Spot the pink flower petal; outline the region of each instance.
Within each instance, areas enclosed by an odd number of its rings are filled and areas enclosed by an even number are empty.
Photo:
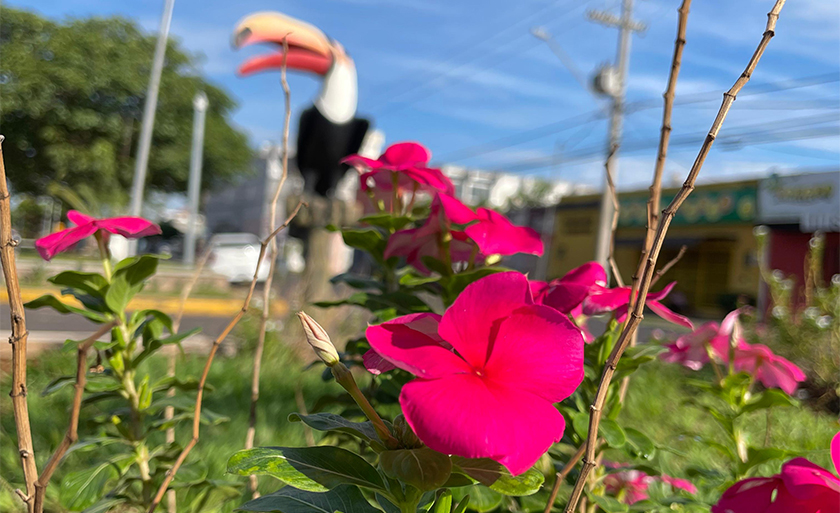
[[[524,305],[533,303],[527,278],[518,272],[503,272],[490,275],[468,285],[443,315],[438,331],[441,337],[452,345],[464,359],[474,367],[479,368],[483,367],[489,355],[491,335],[497,327],[497,322]]]
[[[551,307],[564,314],[568,314],[585,300],[589,293],[591,286],[579,283],[573,283],[557,282],[550,287],[543,297],[542,304]]]
[[[658,301],[664,299],[672,290],[676,284],[676,281],[674,281],[665,286],[664,288],[657,292],[649,292],[647,298],[648,304],[652,300]]]
[[[432,205],[432,211],[436,213],[442,211],[446,219],[455,224],[467,224],[477,219],[475,212],[452,195],[446,194],[439,194],[435,196]]]
[[[542,255],[544,251],[543,243],[538,232],[529,227],[517,226],[504,216],[492,210],[480,208],[476,211],[479,218],[478,222],[467,227],[465,231],[478,245],[482,253],[486,255],[496,254],[505,255],[512,255],[518,253],[523,253],[537,255]]]
[[[390,145],[379,159],[384,165],[396,167],[405,166],[413,166],[426,164],[431,158],[431,154],[428,149],[416,142],[403,142]]]
[[[454,353],[446,349],[436,340],[418,331],[411,329],[398,319],[381,324],[369,326],[366,331],[366,337],[375,352],[397,367],[423,378],[436,378],[459,372],[472,372],[471,367]]]
[[[127,238],[139,238],[151,235],[160,234],[161,230],[159,226],[143,218],[137,217],[118,217],[99,220],[94,222],[98,228],[112,233],[121,235]]]
[[[400,404],[409,424],[421,440],[432,449],[445,454],[453,454],[470,458],[490,457],[502,464],[514,475],[521,474],[531,467],[550,446],[561,439],[565,426],[564,418],[550,403],[539,397],[520,391],[510,390],[483,379],[472,373],[463,373],[432,380],[416,379],[405,385],[400,396]]]
[[[840,508],[840,479],[827,470],[815,464],[804,458],[799,457],[791,460],[783,465],[780,475],[787,489],[793,496],[802,501],[811,501],[819,498],[824,495],[833,495],[836,506]]]
[[[677,314],[663,305],[659,301],[647,299],[646,306],[660,317],[675,324],[683,326],[690,329],[694,328],[693,324],[687,317]]]
[[[35,247],[42,258],[48,261],[52,259],[58,253],[65,251],[84,239],[92,235],[97,231],[97,227],[90,223],[67,229],[51,234],[39,239],[35,243]]]
[[[731,334],[736,324],[739,321],[740,309],[736,309],[728,314],[721,323],[720,328],[720,333],[725,335]]]
[[[838,432],[833,438],[831,442],[830,449],[832,461],[834,465],[836,473],[840,474],[840,432]]]
[[[529,285],[533,299],[536,304],[543,304],[543,299],[549,288],[548,282],[536,280],[529,280]]]
[[[95,219],[82,213],[75,210],[70,210],[67,214],[68,220],[73,223],[77,226],[79,226],[93,222]]]
[[[372,374],[376,375],[396,369],[397,367],[385,359],[374,350],[370,349],[363,354],[363,363],[366,369]]]
[[[780,496],[784,490],[783,482],[777,477],[757,477],[743,480],[736,483],[726,490],[716,505],[711,508],[711,513],[766,513],[770,511],[774,490]]]
[[[579,329],[564,315],[548,307],[537,305],[529,305],[521,308],[500,322],[484,371],[489,379],[511,389],[526,391],[553,403],[559,402],[571,395],[580,384],[584,376],[583,363],[583,337]]]
[[[689,481],[684,479],[671,477],[663,474],[660,478],[662,481],[668,484],[677,489],[681,489],[693,494],[697,493],[697,489],[695,485]]]
[[[629,304],[631,287],[619,287],[611,289],[603,286],[596,286],[591,290],[589,295],[582,304],[583,313],[588,316],[597,315],[617,310],[620,306]]]
[[[594,285],[607,286],[607,276],[603,267],[598,262],[588,262],[578,267],[571,270],[558,280],[562,283],[577,283],[589,285]]]
[[[340,162],[348,165],[359,168],[365,168],[369,169],[374,170],[381,168],[384,164],[378,160],[371,159],[360,155],[355,154],[344,158]]]

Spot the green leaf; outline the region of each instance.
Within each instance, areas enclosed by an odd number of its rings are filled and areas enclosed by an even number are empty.
[[[380,464],[386,475],[417,488],[422,491],[430,491],[441,487],[448,479],[452,470],[452,462],[449,457],[426,447],[415,449],[406,449],[383,451],[380,455]]]
[[[459,501],[452,511],[452,513],[464,513],[469,505],[470,503],[470,497],[468,493]]]
[[[374,229],[343,229],[342,234],[343,240],[348,246],[365,251],[370,254],[380,262],[386,246],[386,242],[381,232]]]
[[[107,280],[98,273],[75,271],[64,271],[48,279],[48,281],[60,287],[67,287],[75,289],[100,298],[102,297],[102,291],[108,284]]]
[[[655,452],[655,444],[649,437],[637,429],[628,427],[624,429],[625,434],[627,439],[627,443],[624,447],[632,456],[647,459],[651,459]]]
[[[517,476],[512,476],[508,470],[499,463],[488,458],[472,459],[456,456],[452,456],[452,462],[465,474],[494,491],[511,496],[524,496],[536,493],[544,482],[543,474],[532,468]]]
[[[232,456],[228,463],[228,472],[246,476],[254,474],[269,475],[297,488],[308,491],[322,492],[342,484],[351,484],[384,491],[384,485],[379,474],[369,463],[359,456],[347,450],[330,446],[289,448],[281,447],[265,447],[239,451]]]
[[[389,231],[395,231],[400,230],[412,222],[412,218],[405,216],[398,216],[391,214],[385,213],[366,216],[359,219],[359,223],[382,228]]]
[[[786,407],[796,405],[796,401],[781,390],[775,389],[768,389],[763,392],[752,397],[748,400],[746,405],[741,410],[741,414],[745,414],[756,410],[778,407]]]
[[[143,310],[140,310],[133,313],[129,324],[133,325],[137,324],[140,320],[148,318],[155,320],[162,324],[170,333],[173,332],[173,321],[169,315],[159,310],[153,309],[147,309]]]
[[[616,421],[606,418],[601,418],[599,425],[599,433],[610,447],[617,448],[623,447],[627,439],[624,431]]]
[[[195,329],[180,333],[161,339],[155,339],[147,343],[144,341],[145,346],[143,351],[134,359],[133,366],[136,367],[143,361],[163,346],[173,344],[180,344],[181,341],[201,331],[201,328],[193,328]]]
[[[126,503],[131,502],[131,498],[126,496],[109,496],[101,499],[91,506],[83,510],[82,513],[109,513],[113,511],[119,511],[118,505],[119,506]]]
[[[469,502],[469,509],[481,513],[489,512],[495,510],[502,502],[505,496],[500,493],[480,485],[475,485],[467,487],[455,488],[451,490],[453,494],[453,499],[463,501],[468,498]]]
[[[156,271],[159,260],[158,256],[146,255],[128,258],[118,263],[114,269],[111,282],[105,294],[105,303],[112,312],[117,313],[123,312],[130,301],[143,287],[147,279],[153,275]]]
[[[300,490],[290,486],[286,486],[278,491],[250,501],[237,509],[241,511],[291,513],[382,513],[379,509],[372,506],[356,486],[343,485],[322,493]]]
[[[81,315],[96,323],[104,323],[108,321],[107,317],[103,314],[69,305],[62,302],[56,297],[52,295],[44,295],[25,304],[24,306],[29,309],[36,309],[44,307],[49,307],[60,313],[65,314],[71,313]]]
[[[384,290],[384,282],[348,273],[342,273],[331,278],[330,282],[334,284],[341,283],[345,283],[351,287],[362,290]]]
[[[302,415],[298,413],[291,413],[287,419],[291,422],[302,422],[312,428],[321,431],[338,431],[348,433],[361,438],[367,442],[379,440],[375,430],[370,422],[353,422],[345,419],[339,415],[332,413],[317,413],[309,415]]]
[[[443,490],[442,493],[439,493],[434,504],[433,505],[430,510],[430,513],[451,513],[452,503],[452,493],[448,490]]]
[[[603,496],[592,494],[588,494],[589,498],[599,506],[603,510],[607,513],[623,513],[628,511],[629,509],[627,505],[622,503],[611,497]]]
[[[589,415],[580,412],[576,412],[571,415],[573,428],[575,433],[579,436],[582,441],[586,440],[588,436],[589,422]]]
[[[763,448],[748,447],[747,452],[747,462],[738,462],[738,472],[742,475],[746,474],[750,469],[773,460],[787,458],[790,454],[790,452],[783,449],[771,447]]]
[[[71,472],[64,476],[59,493],[59,500],[64,507],[71,510],[82,510],[96,503],[108,488],[109,482],[117,478],[118,474],[116,467],[109,462],[104,462],[94,467],[79,471]]]

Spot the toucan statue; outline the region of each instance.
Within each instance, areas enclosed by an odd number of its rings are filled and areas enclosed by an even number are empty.
[[[233,47],[238,48],[257,43],[268,43],[274,48],[273,52],[251,58],[239,66],[238,73],[243,76],[265,71],[279,71],[284,63],[283,38],[287,38],[288,52],[285,58],[287,69],[312,73],[323,77],[322,86],[312,106],[302,112],[298,129],[296,163],[304,179],[306,191],[325,197],[330,194],[347,171],[347,166],[340,163],[341,159],[359,151],[370,126],[369,120],[356,118],[358,88],[355,64],[341,44],[325,35],[321,30],[310,24],[276,12],[259,12],[245,17],[236,27],[233,38]]]

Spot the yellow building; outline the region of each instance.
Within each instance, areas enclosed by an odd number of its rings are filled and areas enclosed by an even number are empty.
[[[757,297],[759,282],[755,242],[752,232],[755,223],[757,180],[699,185],[681,207],[670,228],[658,262],[663,265],[677,254],[682,245],[688,248],[680,262],[663,277],[661,284],[678,281],[677,289],[668,299],[686,313],[704,316],[715,316],[731,309],[740,295],[752,301]],[[598,221],[600,195],[567,197],[557,206],[552,240],[550,246],[548,275],[550,279],[561,276],[570,269],[593,259]],[[648,193],[646,189],[619,194],[620,214],[615,244],[615,258],[624,280],[629,281],[638,264],[644,230]],[[665,189],[662,200],[663,209],[679,189]]]

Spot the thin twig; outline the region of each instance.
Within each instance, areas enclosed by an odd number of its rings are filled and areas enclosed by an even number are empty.
[[[212,245],[207,244],[202,253],[197,263],[190,280],[182,291],[180,298],[180,302],[179,309],[173,321],[172,334],[177,334],[184,314],[186,303],[204,268],[212,252]],[[177,353],[173,351],[168,355],[168,365],[167,374],[170,378],[174,378],[176,374],[177,358]],[[167,512],[174,513],[177,511],[177,500],[175,490],[170,490],[167,494]],[[175,442],[175,429],[173,425],[166,430],[166,441],[169,445]],[[168,421],[174,418],[174,406],[166,406],[164,412],[164,419]],[[167,392],[167,397],[174,397],[176,388],[172,387]]]
[[[652,243],[655,227],[658,221],[658,215],[661,199],[661,181],[672,131],[671,122],[676,86],[681,67],[682,55],[686,42],[686,30],[691,0],[683,0],[678,12],[678,23],[677,34],[667,87],[663,95],[664,101],[662,124],[653,178],[649,191],[649,197],[646,207],[646,230],[642,250],[637,268],[632,278],[631,301],[628,309],[632,310],[638,289],[640,279]]]
[[[577,464],[583,456],[585,449],[585,444],[581,444],[575,453],[571,457],[561,470],[556,473],[555,481],[545,508],[543,513],[550,513],[551,510],[554,504],[561,485],[565,478]]]
[[[8,295],[11,321],[11,334],[9,341],[12,346],[12,387],[10,394],[12,401],[19,455],[24,475],[26,504],[29,511],[34,511],[32,501],[38,476],[32,439],[27,399],[27,346],[28,334],[15,259],[14,249],[17,244],[12,237],[10,194],[8,189],[2,147],[4,137],[0,135],[0,257]]]
[[[77,346],[77,361],[75,389],[68,427],[65,436],[48,461],[35,485],[34,508],[36,512],[43,511],[45,495],[46,490],[52,475],[68,450],[78,439],[78,426],[81,406],[86,380],[86,375],[88,370],[87,361],[87,354],[89,350],[98,339],[110,331],[118,323],[114,321],[104,325]]]
[[[270,298],[277,257],[277,244],[273,238],[269,245],[269,272],[263,287],[263,308],[259,325],[258,338],[254,354],[252,375],[251,398],[249,417],[249,425],[246,435],[245,449],[250,449],[254,446],[257,418],[257,406],[260,390],[261,361],[264,350],[267,323],[270,312]],[[286,74],[287,69],[286,62],[288,47],[287,37],[283,37],[283,55],[281,69],[281,81],[285,102],[285,114],[282,141],[282,174],[275,190],[269,210],[269,231],[273,231],[276,224],[277,205],[282,188],[286,180],[288,171],[288,146],[291,110],[290,103],[290,91]],[[257,476],[252,474],[249,478],[249,488],[252,494],[252,499],[259,498],[259,493],[257,489]]]
[[[655,285],[661,277],[665,274],[675,265],[679,262],[684,255],[687,250],[687,245],[682,245],[677,255],[672,259],[664,266],[656,271],[651,281],[651,286]]]
[[[246,297],[241,308],[218,337],[214,341],[207,358],[199,383],[196,397],[192,430],[192,437],[179,455],[171,469],[168,470],[150,506],[148,513],[154,513],[169,485],[186,458],[198,441],[200,432],[200,418],[204,388],[214,357],[220,345],[241,319],[247,311],[254,292],[259,274],[260,265],[265,255],[268,244],[281,231],[288,226],[305,203],[302,199],[286,220],[262,241],[255,271]]]
[[[595,453],[599,424],[608,389],[618,362],[643,317],[644,306],[659,254],[670,224],[678,209],[691,193],[702,166],[738,93],[749,80],[774,33],[779,14],[786,0],[777,0],[768,15],[768,20],[761,40],[744,71],[731,88],[725,93],[721,107],[701,147],[697,157],[682,187],[660,217],[639,287],[639,295],[628,323],[624,328],[605,366],[595,399],[590,408],[590,421],[583,466],[567,506],[566,513],[573,513],[576,509],[589,473],[596,466]]]

